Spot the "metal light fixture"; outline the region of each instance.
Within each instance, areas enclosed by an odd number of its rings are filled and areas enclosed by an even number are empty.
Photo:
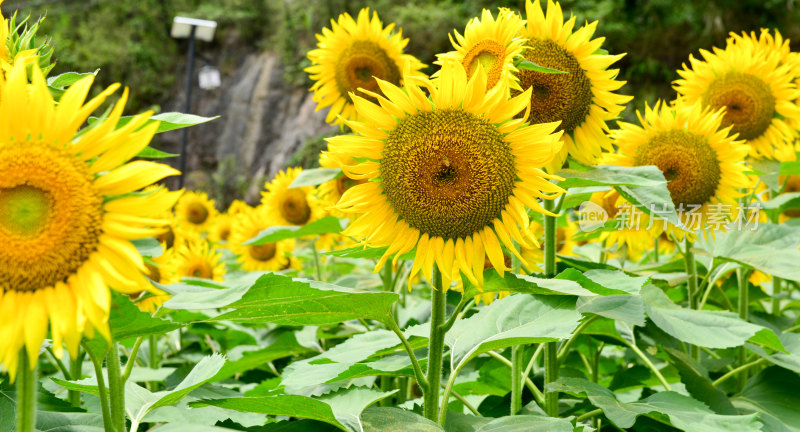
[[[186,84],[186,102],[184,112],[188,114],[191,107],[191,93],[193,78],[195,50],[195,40],[198,39],[208,42],[212,40],[217,26],[217,22],[206,20],[177,16],[173,20],[171,31],[172,38],[189,38],[188,62]],[[184,128],[179,159],[179,168],[181,173],[179,179],[179,188],[183,188],[186,168],[186,154],[188,135],[188,130]]]

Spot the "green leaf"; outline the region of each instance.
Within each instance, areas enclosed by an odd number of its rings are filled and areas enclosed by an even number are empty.
[[[410,411],[392,407],[370,407],[361,413],[361,419],[364,432],[384,432],[388,431],[419,432],[441,432],[442,428],[437,424],[421,416]]]
[[[672,365],[677,369],[683,383],[685,384],[687,390],[695,399],[703,401],[715,412],[721,414],[734,415],[738,413],[724,392],[715,387],[709,377],[708,371],[699,363],[682,352],[665,346],[665,350],[673,360]]]
[[[649,281],[649,277],[635,277],[629,276],[621,271],[599,270],[601,269],[590,270],[583,273],[574,269],[567,269],[555,277],[558,279],[577,281],[582,287],[596,294],[603,295],[639,294],[643,286]]]
[[[69,381],[54,377],[49,378],[54,382],[69,390],[77,391],[94,395],[99,397],[99,391],[97,381],[94,377],[75,381]]]
[[[633,325],[641,327],[645,325],[645,311],[643,301],[641,297],[637,295],[611,295],[607,296],[585,296],[578,299],[576,306],[577,310],[581,313],[591,313],[615,320],[629,323]]]
[[[253,412],[270,415],[297,417],[325,422],[346,431],[353,432],[361,432],[363,427],[360,416],[365,409],[377,401],[392,395],[395,391],[384,393],[374,389],[360,388],[352,388],[325,395],[316,399],[304,396],[292,395],[280,395],[261,397],[246,397],[204,400],[190,403],[190,406],[214,406],[244,412]]]
[[[223,284],[207,281],[201,285],[186,279],[181,283],[166,285],[159,284],[158,287],[173,296],[163,305],[171,309],[199,310],[220,308],[240,299],[259,278],[268,273],[264,272],[243,272],[240,277],[227,278]]]
[[[735,407],[744,412],[753,412],[753,415],[759,415],[761,421],[764,425],[763,432],[800,432],[800,412],[797,408],[800,404],[800,396],[797,391],[800,386],[800,378],[796,373],[777,367],[769,367],[750,379],[741,394],[735,396],[732,400]]]
[[[292,278],[276,274],[267,274],[260,277],[241,299],[225,306],[236,310],[222,314],[211,321],[231,320],[241,322],[272,323],[286,325],[330,325],[359,318],[376,320],[386,324],[392,320],[392,305],[398,298],[397,294],[389,292],[360,292],[324,283]]]
[[[136,157],[150,159],[161,159],[175,157],[180,156],[177,154],[167,153],[149,146],[146,147],[136,155]]]
[[[779,174],[782,175],[800,175],[800,161],[785,161],[780,163],[780,167]]]
[[[767,160],[751,160],[750,163],[755,173],[759,175],[760,180],[766,184],[771,189],[776,191],[780,189],[779,180],[779,174],[781,167],[781,163],[777,161]]]
[[[290,332],[284,332],[277,339],[264,348],[257,350],[245,352],[237,356],[228,351],[228,360],[216,376],[214,381],[219,381],[232,376],[236,374],[261,367],[269,362],[282,358],[298,355],[303,355],[315,352],[309,348],[302,346],[298,343],[294,333]]]
[[[514,345],[563,340],[569,338],[573,330],[578,326],[581,315],[575,309],[575,298],[564,296],[535,296],[524,294],[516,294],[495,301],[469,318],[458,320],[445,337],[445,343],[451,347],[451,366],[453,370],[459,369],[470,360],[487,351],[501,349]],[[425,326],[417,326],[415,331],[423,330]],[[427,332],[423,332],[422,336],[427,336]]]
[[[659,392],[641,400],[629,403],[621,402],[612,391],[600,385],[584,379],[563,377],[546,387],[546,391],[559,391],[569,393],[577,396],[585,395],[593,405],[603,410],[607,418],[617,426],[621,428],[629,428],[633,426],[637,417],[641,415],[648,415],[654,412],[666,415],[674,426],[686,431],[725,432],[735,431],[740,432],[758,432],[761,426],[757,421],[758,416],[754,414],[746,415],[724,415],[716,414],[701,402],[672,391]]]
[[[156,408],[175,404],[195,389],[212,380],[219,372],[225,362],[225,358],[218,354],[213,354],[200,360],[190,372],[174,389],[152,393],[132,382],[127,381],[125,400],[126,408],[133,422],[139,423],[147,414]]]
[[[104,432],[102,416],[97,413],[61,412],[38,411],[36,417],[36,430],[40,432]]]
[[[150,124],[158,120],[160,123],[155,133],[160,133],[184,128],[208,122],[219,118],[219,116],[211,117],[204,117],[191,114],[187,114],[176,112],[166,112],[152,116],[142,127]],[[132,116],[122,116],[117,123],[117,128],[123,127],[126,124],[134,117]],[[97,121],[98,117],[89,117],[87,121],[91,125]]]
[[[764,223],[759,223],[756,230],[746,229],[739,230],[733,229],[726,233],[718,232],[715,239],[698,237],[694,247],[722,261],[732,261],[751,267],[768,274],[795,281],[800,281],[800,268],[797,264],[800,260],[800,251],[797,246],[800,242],[800,231],[795,227],[783,224],[779,225]]]
[[[758,355],[777,365],[795,372],[800,373],[800,334],[792,333],[784,333],[779,337],[780,341],[785,348],[787,352],[777,352],[769,353],[762,347],[752,344],[747,344],[747,348]]]
[[[245,242],[244,245],[261,245],[267,243],[271,243],[292,238],[297,238],[306,236],[341,232],[344,228],[341,220],[333,216],[327,216],[303,226],[273,226],[261,231],[257,236]]]
[[[539,415],[516,415],[514,416],[508,416],[494,419],[485,425],[478,428],[475,432],[504,432],[525,431],[548,432],[573,432],[575,429],[569,420],[561,418],[548,417]]]
[[[529,70],[542,73],[551,74],[563,74],[568,72],[542,66],[527,60],[523,60],[515,64],[515,68],[516,67],[521,70]]]
[[[86,73],[69,72],[63,73],[57,76],[47,78],[47,86],[57,89],[64,89],[84,78],[91,75],[96,77],[97,71],[94,72]]]
[[[571,280],[549,279],[505,272],[503,277],[500,277],[498,273],[493,269],[484,271],[484,285],[479,289],[467,281],[465,290],[463,295],[467,297],[472,297],[482,293],[506,291],[528,294],[551,295],[573,295],[575,296],[594,295],[594,293],[582,287],[577,283]]]
[[[594,193],[601,192],[606,192],[612,189],[608,186],[591,186],[587,187],[574,187],[569,190],[568,194],[564,195],[562,206],[562,209],[567,209],[580,206],[584,201],[589,201]]]
[[[338,178],[342,173],[341,169],[337,168],[318,168],[314,169],[304,169],[295,179],[288,188],[294,188],[308,186],[316,186]]]
[[[600,165],[585,171],[579,171],[568,169],[559,171],[555,174],[566,179],[558,184],[565,189],[570,189],[576,187],[603,186],[620,186],[637,187],[646,186],[650,187],[655,186],[666,185],[666,181],[658,168],[654,166],[625,167],[606,165]]]
[[[147,336],[153,334],[158,334],[174,330],[182,327],[182,324],[159,318],[154,317],[148,313],[142,311],[135,305],[132,302],[128,296],[119,294],[114,296],[114,304],[111,309],[109,318],[112,336],[116,340],[122,340],[133,337]]]
[[[726,348],[740,346],[755,336],[758,331],[765,330],[770,331],[761,326],[744,321],[735,313],[724,311],[692,310],[680,307],[674,303],[658,288],[652,285],[646,285],[642,291],[642,295],[648,316],[661,330],[681,341],[709,348]]]
[[[162,256],[163,250],[161,244],[154,238],[146,238],[142,239],[131,240],[131,242],[137,249],[140,255],[153,258]]]

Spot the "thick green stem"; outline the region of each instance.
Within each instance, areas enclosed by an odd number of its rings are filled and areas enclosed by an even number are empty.
[[[149,367],[152,369],[157,369],[159,365],[158,351],[157,342],[157,338],[155,334],[148,336],[149,358]]]
[[[544,350],[544,363],[545,375],[544,379],[545,413],[554,417],[558,417],[558,392],[552,392],[548,391],[548,385],[558,379],[558,371],[557,342],[546,342]],[[544,215],[544,229],[545,233],[544,248],[545,274],[547,278],[553,278],[556,274],[556,252],[557,248],[556,239],[556,216]],[[543,202],[545,210],[552,211],[554,204],[552,200],[545,199]]]
[[[17,421],[16,423],[18,432],[33,432],[35,429],[37,376],[35,367],[31,367],[31,362],[24,346],[19,352],[19,358],[17,368],[16,387],[17,385]]]
[[[773,287],[772,310],[772,314],[777,317],[781,315],[780,295],[782,290],[782,279],[773,275]]]
[[[322,273],[321,262],[318,251],[317,250],[315,244],[311,244],[312,248],[315,266],[317,280],[320,281],[324,281],[322,277]]]
[[[381,392],[390,392],[393,388],[393,377],[389,376],[380,376],[379,379],[379,384]],[[387,407],[392,406],[392,397],[388,397],[379,401],[379,406],[383,407]]]
[[[736,270],[738,286],[738,314],[741,319],[747,321],[749,316],[749,291],[748,272],[740,268]],[[737,364],[741,366],[745,364],[747,360],[747,349],[743,346],[738,349],[738,360]],[[740,388],[743,388],[747,380],[747,371],[745,368],[739,376]]]
[[[111,422],[117,432],[126,432],[124,392],[124,385],[122,378],[118,343],[113,340],[107,354],[107,367],[109,384],[110,408]]]
[[[511,375],[511,406],[510,415],[514,415],[522,409],[522,398],[523,382],[522,378],[523,368],[523,362],[524,346],[520,345],[512,346],[511,353],[511,360],[512,364]]]
[[[444,346],[444,332],[442,328],[445,321],[446,305],[446,294],[442,285],[442,277],[438,267],[434,265],[433,274],[433,282],[434,286],[432,292],[431,309],[430,332],[428,351],[427,378],[428,389],[424,393],[424,416],[435,423],[439,420],[439,402]]]
[[[70,359],[70,375],[72,380],[80,380],[82,373],[82,367],[83,353],[79,351],[73,360],[73,358]],[[71,404],[76,407],[80,407],[81,403],[81,396],[79,391],[73,390],[68,390],[68,399]]]
[[[698,310],[698,293],[697,270],[694,254],[692,250],[693,244],[687,235],[685,241],[684,251],[685,267],[686,271],[689,276],[687,287],[687,296],[690,310]],[[699,350],[697,346],[691,344],[690,349],[690,357],[696,360],[699,359]]]
[[[654,262],[657,263],[659,262],[659,249],[660,237],[658,236],[654,238]]]

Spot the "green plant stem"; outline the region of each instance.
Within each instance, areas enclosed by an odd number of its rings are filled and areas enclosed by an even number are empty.
[[[424,416],[430,420],[435,422],[439,420],[439,401],[443,359],[444,343],[444,334],[442,327],[445,322],[446,304],[446,293],[443,288],[442,277],[438,266],[434,265],[433,272],[433,284],[431,304],[430,336],[429,338],[427,372],[428,390],[424,392]]]
[[[19,353],[19,358],[17,368],[16,384],[17,394],[17,413],[16,430],[19,432],[31,432],[35,431],[37,376],[35,367],[30,367],[30,360],[26,348],[23,346]]]
[[[550,383],[555,382],[558,378],[558,371],[557,342],[545,342],[544,355],[544,396],[545,402],[543,407],[546,414],[554,417],[558,417],[558,392],[549,392],[547,388]],[[552,279],[556,274],[556,252],[557,248],[556,239],[556,216],[544,215],[544,230],[545,234],[544,245],[544,254],[545,276]],[[554,204],[552,200],[544,199],[543,204],[544,209],[550,211],[554,210]]]
[[[658,236],[654,238],[654,246],[653,244],[654,250],[654,262],[657,263],[659,262],[659,247],[660,237]]]
[[[107,354],[106,360],[108,375],[109,385],[110,407],[111,421],[114,427],[117,432],[126,432],[124,393],[124,384],[122,380],[119,352],[119,347],[117,341],[112,341]]]
[[[318,251],[317,250],[315,246],[315,244],[311,244],[312,248],[315,266],[317,280],[323,282],[321,264]]]
[[[740,366],[728,372],[716,380],[712,383],[715,387],[718,386],[730,378],[764,362],[766,360],[762,358],[754,361]]]
[[[462,311],[467,310],[473,305],[475,301],[474,298],[467,300],[462,296],[461,300],[452,313],[450,317],[441,327],[442,331],[445,333],[451,329],[455,322],[458,318]]]
[[[462,404],[476,416],[481,417],[483,417],[482,416],[478,410],[462,395],[455,391],[451,390],[452,395],[457,399],[462,402]],[[444,402],[444,403],[446,407],[446,402]]]
[[[739,316],[742,320],[747,321],[749,316],[749,293],[748,272],[741,268],[736,271],[737,275],[738,291],[738,312]],[[741,366],[745,364],[747,360],[747,349],[743,346],[738,348],[738,360],[737,364]],[[739,376],[740,384],[740,388],[744,388],[747,380],[747,372],[745,368]]]
[[[563,363],[566,357],[571,346],[575,340],[587,326],[600,317],[599,315],[595,315],[590,317],[581,323],[577,329],[573,333],[570,338],[564,343],[559,351],[557,356],[559,365]]]
[[[693,244],[687,235],[685,241],[684,251],[685,267],[686,271],[689,276],[687,287],[687,296],[690,310],[698,310],[698,298],[697,269],[694,254],[691,249],[692,249]],[[690,357],[698,361],[699,357],[699,352],[698,347],[694,345],[690,345]]]
[[[772,314],[777,317],[781,315],[781,309],[779,296],[782,290],[782,279],[776,276],[773,276],[773,287],[772,310]]]
[[[46,347],[46,351],[50,356],[52,360],[63,375],[65,380],[73,380],[72,375],[70,371],[63,362],[63,361],[56,356],[52,348],[53,347]]]
[[[540,405],[544,405],[544,394],[540,391],[529,377],[525,375],[523,380],[525,385],[533,394],[536,400]],[[493,351],[488,351],[487,354],[496,359],[511,369],[512,363],[507,359],[498,353]],[[536,356],[536,353],[533,355]],[[452,379],[454,380],[454,376]]]
[[[84,353],[78,349],[78,353],[75,357],[70,359],[70,375],[72,380],[80,380],[82,373],[82,365]],[[68,390],[68,399],[71,404],[76,407],[80,407],[81,403],[81,396],[79,391],[73,390]]]
[[[102,360],[93,354],[94,353],[85,346],[85,342],[81,342],[85,352],[87,352],[94,367],[97,382],[103,422],[105,432],[114,432],[114,427],[113,427],[110,413],[107,388],[105,382],[102,366]]]
[[[537,362],[539,357],[543,351],[544,345],[540,343],[534,353],[527,365],[525,370],[523,373],[523,382],[530,375],[532,371],[534,366]]]
[[[384,375],[379,377],[379,385],[381,392],[390,392],[393,388],[393,377]],[[392,396],[381,399],[383,400],[379,401],[379,406],[383,407],[387,407],[392,406]]]
[[[522,409],[522,393],[523,381],[522,376],[523,372],[522,368],[524,359],[523,360],[524,349],[524,345],[516,345],[511,348],[511,361],[512,365],[511,370],[511,400],[510,415],[514,415]]]
[[[156,335],[151,335],[148,337],[149,355],[148,364],[151,369],[157,369],[159,365],[158,352],[157,342]]]
[[[144,340],[143,336],[137,338],[131,351],[121,378],[123,386],[131,374],[137,357],[138,351],[140,347]]]
[[[634,351],[637,355],[656,376],[661,383],[667,391],[671,391],[671,387],[664,377],[660,372],[650,360],[636,345],[631,343],[627,341],[623,341],[630,349]]]
[[[603,413],[602,409],[596,409],[591,411],[590,411],[579,416],[574,420],[577,422],[581,422],[594,417]]]
[[[398,324],[393,320],[389,322],[390,328],[398,337],[403,345],[411,361],[414,372],[419,385],[422,388],[423,392],[427,392],[428,387],[428,383],[412,347],[399,328]]]

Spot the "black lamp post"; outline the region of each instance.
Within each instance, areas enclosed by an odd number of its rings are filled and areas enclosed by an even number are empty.
[[[188,61],[186,83],[186,100],[184,112],[189,113],[191,106],[191,92],[193,84],[195,49],[195,40],[212,41],[217,23],[213,21],[176,16],[173,21],[171,33],[172,38],[189,38]],[[186,166],[186,158],[188,134],[188,129],[184,128],[182,137],[181,148],[179,158],[179,168],[181,173],[179,179],[179,188],[183,188]]]

